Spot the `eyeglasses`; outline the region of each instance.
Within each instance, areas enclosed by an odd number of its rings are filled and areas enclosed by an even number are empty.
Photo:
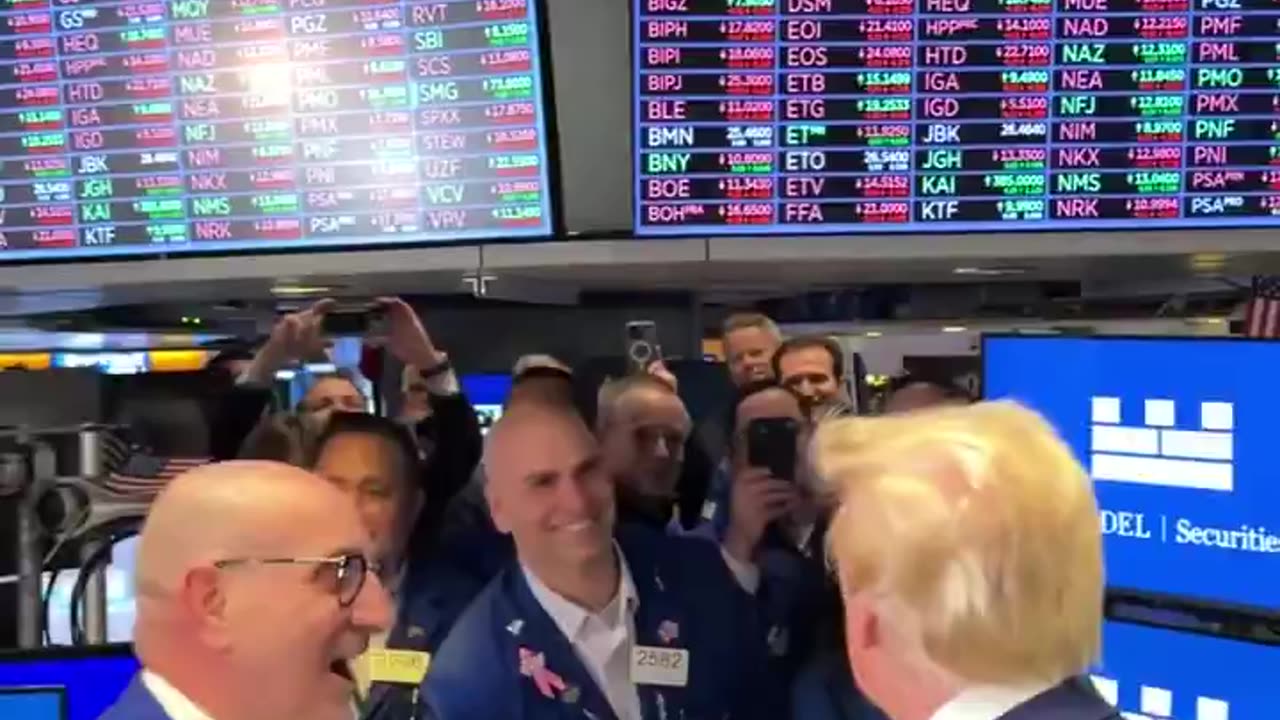
[[[332,589],[338,599],[339,605],[344,608],[351,606],[361,591],[368,572],[379,572],[379,566],[360,553],[351,553],[332,557],[264,558],[235,558],[213,562],[214,568],[223,569],[247,565],[314,565],[332,571]]]

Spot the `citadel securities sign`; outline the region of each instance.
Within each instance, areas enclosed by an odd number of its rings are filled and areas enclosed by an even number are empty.
[[[1280,342],[1217,338],[986,336],[983,341],[983,391],[988,398],[1017,400],[1046,416],[1091,474],[1101,514],[1108,587],[1260,609],[1280,609],[1280,448],[1277,415],[1280,410]]]
[[[1089,467],[1094,482],[1109,482],[1225,493],[1232,493],[1235,487],[1234,456],[1234,406],[1232,402],[1204,401],[1198,406],[1198,427],[1178,429],[1178,404],[1169,399],[1147,398],[1142,401],[1142,424],[1135,423],[1118,397],[1095,396],[1090,399],[1091,418]],[[1139,540],[1158,540],[1181,545],[1195,545],[1232,551],[1280,554],[1280,537],[1261,527],[1243,524],[1235,528],[1204,526],[1187,517],[1171,517],[1162,513],[1153,520],[1145,512],[1104,508],[1100,510],[1103,534]]]

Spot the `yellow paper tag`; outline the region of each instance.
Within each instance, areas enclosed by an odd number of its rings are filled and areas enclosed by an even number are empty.
[[[419,685],[423,680],[430,664],[430,655],[424,652],[388,649],[368,650],[368,657],[371,681],[410,685]]]

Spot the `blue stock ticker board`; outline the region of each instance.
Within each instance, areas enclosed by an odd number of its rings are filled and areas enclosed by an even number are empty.
[[[636,220],[640,234],[989,231],[1280,225],[1280,3],[1276,0],[634,0]]]
[[[552,233],[537,2],[529,0],[0,0],[0,261],[325,245],[360,245],[547,235]]]

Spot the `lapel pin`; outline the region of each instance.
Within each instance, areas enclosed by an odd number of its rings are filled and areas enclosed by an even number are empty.
[[[410,638],[419,638],[425,636],[425,631],[422,627],[414,625],[415,626],[410,626],[407,630],[407,636]]]
[[[676,622],[669,620],[663,620],[658,627],[658,635],[664,644],[670,644],[679,639],[679,626]]]
[[[524,623],[523,619],[516,619],[506,626],[506,630],[513,636],[519,636],[522,630]]]
[[[569,685],[561,692],[561,698],[564,703],[569,704],[575,704],[579,701],[581,694],[579,687],[575,685]]]

